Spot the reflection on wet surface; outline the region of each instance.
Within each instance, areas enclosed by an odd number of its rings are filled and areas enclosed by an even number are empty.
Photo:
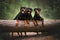
[[[11,33],[11,31],[8,35],[8,33],[3,33],[2,36],[3,40],[60,40],[60,33],[59,32],[55,33],[46,33],[48,32],[43,33],[39,32],[38,36],[36,32],[27,32],[27,35],[25,37],[24,31],[22,37],[17,34],[17,32],[14,32],[12,37]],[[20,34],[20,33],[19,32],[19,34]]]

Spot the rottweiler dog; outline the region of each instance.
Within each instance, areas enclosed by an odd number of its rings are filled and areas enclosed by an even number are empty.
[[[43,18],[39,15],[41,10],[40,8],[36,8],[34,9],[35,13],[33,20],[34,18],[34,22],[35,26],[39,26],[38,25],[37,21],[41,21],[43,25]]]
[[[32,20],[32,14],[31,16],[32,10],[32,8],[26,8],[25,17],[26,21],[25,19],[25,25],[23,26],[27,26],[28,23],[29,25],[29,21]]]
[[[32,11],[32,8],[26,8],[25,18],[26,20],[25,21],[25,25],[26,23],[29,24],[29,21],[32,20],[32,14],[31,16]],[[26,37],[26,33],[25,31],[25,35]]]
[[[32,20],[32,14],[31,16],[32,10],[32,8],[26,8],[26,16],[27,20]]]
[[[38,26],[38,23],[36,22],[41,21],[42,22],[42,26],[44,26],[43,19],[40,15],[39,16],[41,9],[40,8],[36,8],[34,9],[35,13],[33,20],[34,25],[37,26]],[[38,36],[38,31],[37,34]]]
[[[26,20],[25,15],[26,7],[22,7],[21,6],[20,11],[15,18],[16,21],[17,19],[16,24],[17,27],[19,23],[19,20]]]
[[[21,6],[20,11],[15,18],[15,20],[25,20],[24,16],[25,14],[26,7],[22,7]]]
[[[22,20],[26,20],[25,15],[25,13],[26,7],[22,7],[21,6],[20,11],[14,19],[15,21],[16,19],[16,26],[20,25],[19,24],[19,21]],[[22,37],[22,33],[21,31],[21,35]],[[19,31],[18,34],[19,36]]]

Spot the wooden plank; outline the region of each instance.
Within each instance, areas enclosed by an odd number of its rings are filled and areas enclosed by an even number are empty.
[[[29,22],[29,24],[27,25],[27,27],[24,27],[24,21],[21,21],[19,22],[19,26],[16,26],[16,20],[0,20],[0,29],[4,30],[4,31],[9,31],[9,32],[12,31],[12,32],[21,32],[22,31],[23,32],[27,31],[27,32],[36,32],[36,31],[47,31],[47,30],[54,29],[55,31],[56,27],[58,28],[60,28],[60,27],[59,27],[60,25],[59,24],[60,24],[60,20],[44,20],[44,27],[41,26],[41,21],[38,21],[38,24],[39,24],[38,26],[34,26],[34,25],[32,21]],[[58,25],[57,24],[58,24]],[[57,25],[57,26],[56,25]],[[58,26],[58,27],[57,26]],[[55,29],[54,28],[55,28]]]

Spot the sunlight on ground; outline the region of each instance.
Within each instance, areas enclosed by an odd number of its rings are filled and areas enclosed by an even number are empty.
[[[38,33],[35,32],[26,32],[26,35],[35,35]],[[13,36],[19,36],[18,33],[19,32],[13,32]],[[12,32],[10,32],[9,34],[11,37],[12,33]],[[23,37],[25,34],[23,31],[22,33]],[[42,34],[42,32],[37,32],[39,33],[37,34]],[[20,31],[19,34],[21,35]]]

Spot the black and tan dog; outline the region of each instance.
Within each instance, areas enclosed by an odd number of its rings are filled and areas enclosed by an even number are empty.
[[[39,8],[35,8],[34,10],[35,14],[33,20],[34,25],[37,26],[38,26],[38,21],[41,21],[42,22],[42,26],[44,26],[43,19],[40,15],[40,13],[41,9]],[[38,31],[37,34],[38,36]]]
[[[38,23],[36,22],[41,21],[42,23],[43,26],[43,19],[40,15],[41,8],[40,10],[40,8],[36,8],[34,9],[35,13],[34,18],[33,18],[35,26],[38,26]]]
[[[19,20],[25,20],[25,13],[26,7],[22,7],[21,6],[20,11],[15,18],[16,22],[16,26],[18,26],[19,22]]]
[[[20,11],[17,15],[14,20],[16,20],[16,26],[20,25],[19,24],[19,21],[22,20],[26,20],[25,15],[26,7],[22,7],[21,6]],[[22,33],[21,31],[21,35],[22,37]],[[18,34],[19,36],[19,31]]]
[[[25,12],[26,18],[26,20],[29,25],[29,20],[32,20],[32,14],[31,16],[32,11],[32,8],[26,8],[26,14]]]

